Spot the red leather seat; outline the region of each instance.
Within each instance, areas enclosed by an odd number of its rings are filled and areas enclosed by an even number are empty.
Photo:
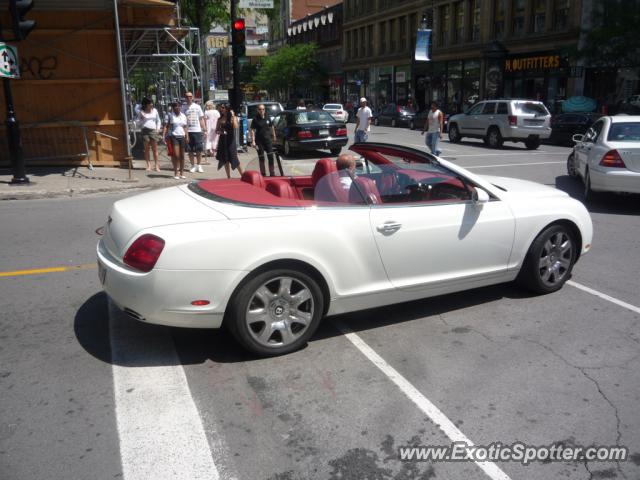
[[[312,174],[312,178],[314,189],[314,200],[319,201],[326,202],[349,203],[349,190],[345,189],[340,180],[340,176],[334,161],[330,159],[320,159],[316,164]]]
[[[249,183],[259,188],[264,189],[266,186],[265,181],[263,177],[260,172],[256,171],[245,171],[241,177],[241,181]]]
[[[357,203],[362,204],[364,198],[367,204],[382,204],[382,200],[378,189],[374,180],[366,177],[355,177],[352,185],[349,191],[349,203]]]
[[[335,163],[332,159],[326,158],[322,158],[317,161],[314,167],[312,174],[312,182],[314,187],[321,178],[333,172],[337,172],[337,168]]]
[[[286,180],[278,179],[271,179],[267,184],[266,191],[276,196],[283,198],[292,199],[296,199],[298,198],[295,191],[291,185]]]

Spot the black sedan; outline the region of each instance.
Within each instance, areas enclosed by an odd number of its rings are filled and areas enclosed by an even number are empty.
[[[564,113],[552,117],[551,122],[552,131],[549,140],[550,143],[570,146],[573,146],[572,138],[574,134],[585,134],[589,127],[603,114],[595,113]]]
[[[380,113],[374,118],[374,125],[389,125],[393,127],[404,125],[408,127],[415,116],[415,111],[410,107],[398,105],[394,103],[390,103],[384,107]]]
[[[322,110],[292,110],[280,112],[274,123],[276,134],[275,148],[287,156],[291,155],[294,151],[328,149],[332,155],[338,155],[348,141],[347,130],[344,123],[338,122],[327,112]]]
[[[409,128],[412,130],[416,129],[420,130],[424,129],[424,126],[428,116],[430,109],[426,109],[416,114],[409,124]],[[444,133],[448,132],[448,122],[449,116],[448,114],[444,114]]]

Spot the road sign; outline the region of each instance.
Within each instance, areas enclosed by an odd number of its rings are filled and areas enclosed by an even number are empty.
[[[0,42],[0,77],[13,78],[20,78],[19,68],[19,64],[17,48],[13,46]]]
[[[269,9],[274,7],[274,0],[240,0],[240,8],[269,8]]]

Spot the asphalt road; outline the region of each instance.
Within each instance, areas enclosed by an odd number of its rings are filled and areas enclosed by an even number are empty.
[[[640,478],[640,299],[640,204],[637,197],[606,197],[590,207],[595,231],[593,250],[575,266],[572,283],[553,295],[533,297],[508,284],[327,319],[306,349],[284,357],[256,360],[243,353],[225,331],[174,329],[136,323],[110,308],[96,278],[94,229],[103,222],[116,196],[1,202],[0,307],[0,479],[150,479],[154,478],[284,480],[313,479],[541,479]],[[625,462],[535,462],[528,466],[513,462],[496,462],[497,472],[472,462],[400,462],[397,448],[404,445],[448,445],[458,433],[479,445],[520,441],[532,445],[619,445],[628,447],[631,458]],[[581,199],[581,185],[567,177],[564,164],[568,149],[545,145],[533,153],[518,145],[493,152],[474,140],[455,145],[442,143],[443,156],[478,173],[512,176],[554,185]],[[374,126],[370,139],[422,148],[424,137],[408,130]],[[325,152],[285,159],[286,168],[303,167]],[[22,276],[5,272],[63,266],[69,269]]]

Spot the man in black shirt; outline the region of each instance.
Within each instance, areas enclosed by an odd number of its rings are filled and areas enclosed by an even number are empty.
[[[267,153],[269,165],[270,176],[275,176],[273,145],[272,140],[276,141],[275,129],[270,118],[266,115],[265,106],[261,104],[258,106],[256,115],[252,120],[249,130],[251,139],[252,146],[257,148],[259,160],[260,170],[262,175],[266,175],[265,166],[265,152]]]

